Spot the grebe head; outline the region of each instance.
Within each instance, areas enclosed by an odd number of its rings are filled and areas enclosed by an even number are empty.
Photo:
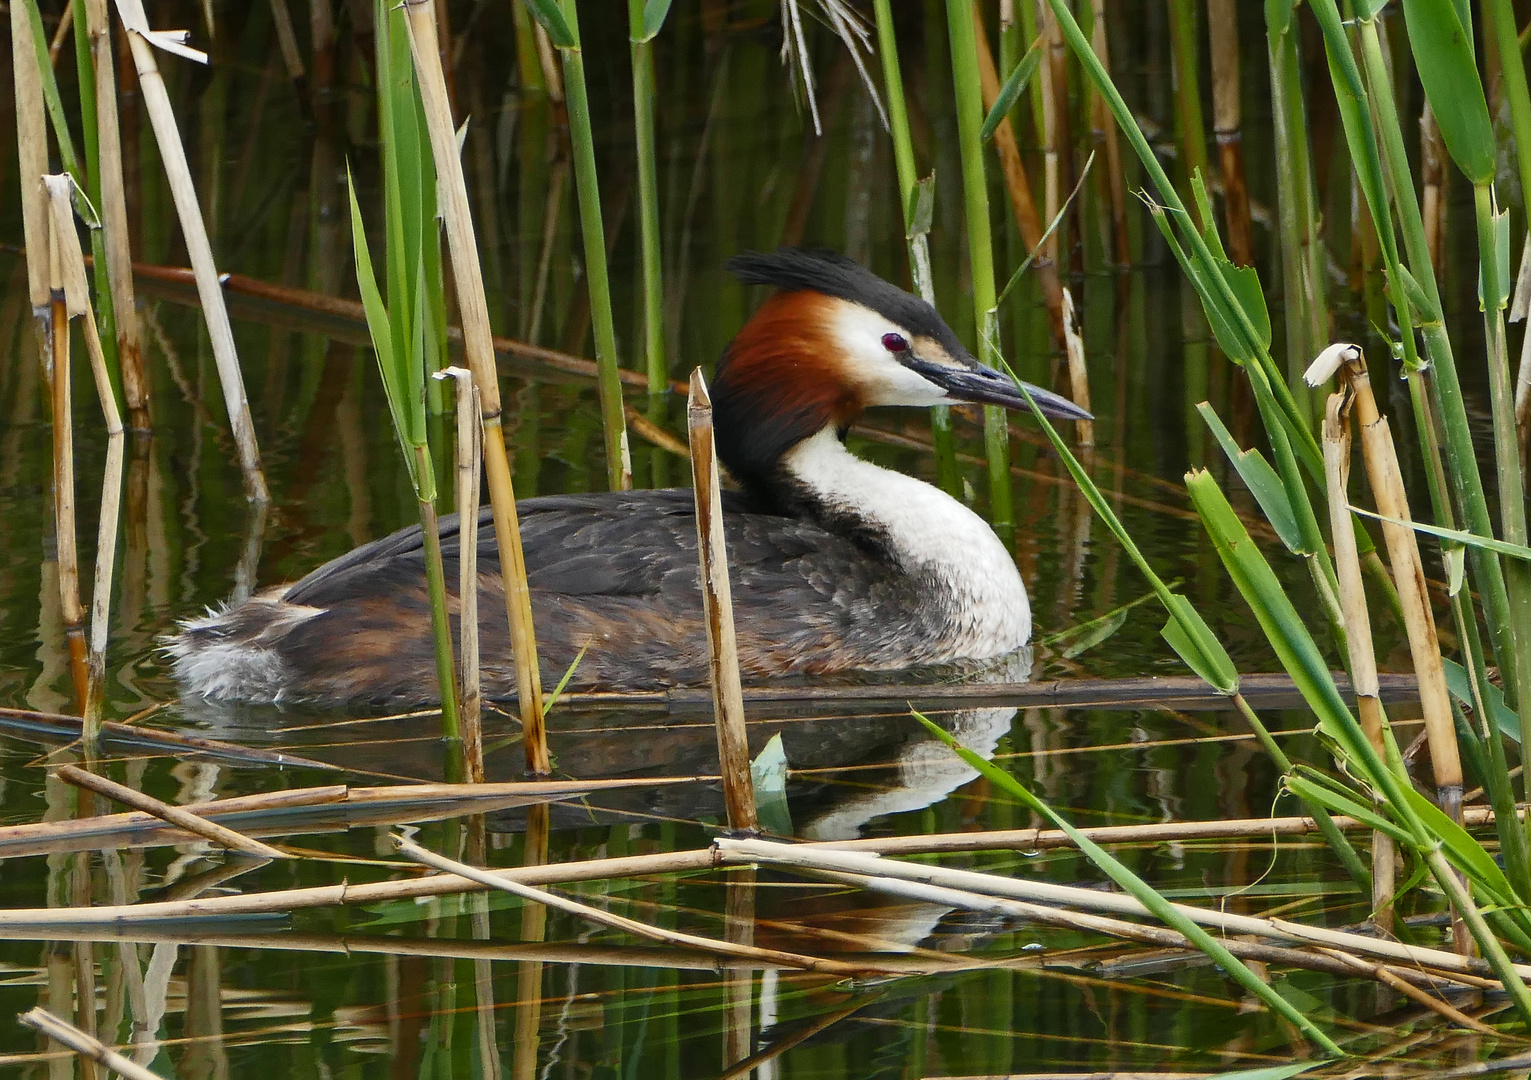
[[[1024,409],[1030,407],[1009,376],[978,363],[932,306],[882,279],[845,256],[827,251],[785,249],[772,253],[745,253],[730,259],[727,267],[745,283],[775,285],[778,290],[738,333],[720,358],[712,390],[720,458],[740,480],[766,479],[789,448],[831,426],[842,432],[867,407],[979,403]],[[1053,417],[1080,419],[1090,415],[1060,395],[1026,384],[1041,411]]]

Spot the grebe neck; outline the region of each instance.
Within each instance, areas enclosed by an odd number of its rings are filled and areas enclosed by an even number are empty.
[[[1029,601],[1013,558],[987,523],[965,505],[928,483],[858,458],[846,449],[835,427],[827,427],[789,449],[780,460],[775,494],[786,507],[857,543],[871,555],[885,559],[918,587],[931,589],[928,602],[948,607],[952,628],[974,659],[1003,655],[1028,642],[1031,628]]]

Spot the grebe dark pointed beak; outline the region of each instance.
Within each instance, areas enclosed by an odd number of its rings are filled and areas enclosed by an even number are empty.
[[[926,379],[943,388],[955,400],[984,404],[991,404],[1019,410],[1028,410],[1032,407],[1010,376],[982,364],[977,364],[972,368],[948,366],[912,360],[906,364]],[[1077,420],[1093,420],[1093,415],[1062,396],[1029,383],[1023,383],[1041,413],[1053,418]]]

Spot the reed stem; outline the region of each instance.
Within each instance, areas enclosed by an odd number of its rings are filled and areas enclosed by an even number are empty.
[[[917,172],[890,0],[873,0],[875,12],[900,204],[910,265],[910,275],[916,292],[932,307],[936,306],[929,251],[930,205],[921,213],[922,186]],[[938,405],[930,409],[933,448],[939,485],[950,494],[957,495],[962,487],[957,464],[950,407]]]
[[[480,397],[469,370],[453,365],[436,374],[434,378],[452,377],[455,385],[456,449],[456,497],[459,537],[459,601],[460,713],[467,781],[482,784],[485,780],[482,734],[482,700],[479,639],[477,550],[478,546],[480,470],[482,430],[478,420],[481,412]]]
[[[248,499],[263,503],[271,501],[266,485],[231,326],[222,293],[208,235],[166,87],[152,51],[148,21],[140,0],[115,0],[126,29],[143,100],[151,122],[187,248],[211,342]]]
[[[749,758],[724,530],[720,483],[714,443],[712,406],[700,368],[691,374],[688,399],[688,423],[703,604],[709,650],[709,671],[716,721],[720,763],[729,827],[736,832],[757,832],[759,827]]]
[[[518,698],[528,770],[540,776],[551,772],[551,759],[547,748],[539,666],[515,498],[501,418],[502,409],[485,293],[465,184],[436,39],[436,25],[432,0],[414,0],[403,5],[431,143],[463,330],[464,352],[481,396],[484,462],[505,586],[504,593],[515,665]]]
[[[984,116],[982,89],[975,26],[975,13],[970,0],[947,0],[948,24],[957,109],[971,281],[980,361],[995,369],[1001,368],[995,311],[996,299],[987,188],[980,134]],[[990,513],[994,525],[1003,531],[1014,527],[1007,415],[1003,407],[984,406],[984,428],[989,477]]]
[[[631,461],[619,375],[615,332],[612,314],[605,238],[584,68],[584,58],[579,41],[577,0],[561,0],[562,9],[573,36],[573,46],[560,49],[563,71],[587,281],[599,374],[598,383],[608,486],[612,490],[632,489]]]
[[[643,317],[645,354],[649,394],[661,394],[667,390],[668,367],[665,349],[662,260],[655,148],[653,40],[644,36],[644,0],[629,0],[630,53],[633,72],[634,132],[637,153],[639,212],[643,282]]]

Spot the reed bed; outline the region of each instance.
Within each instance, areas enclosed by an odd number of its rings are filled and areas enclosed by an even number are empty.
[[[85,165],[79,164],[34,3],[10,5],[28,306],[50,380],[58,613],[73,639],[79,717],[0,709],[5,727],[51,746],[81,740],[85,769],[52,750],[49,795],[64,807],[63,781],[82,790],[69,815],[0,829],[0,856],[49,855],[49,904],[7,909],[3,935],[73,942],[47,965],[47,1006],[76,1016],[93,1060],[128,1075],[98,1019],[147,1016],[146,994],[167,980],[173,927],[251,948],[349,949],[345,940],[235,934],[233,921],[368,904],[447,928],[435,946],[376,941],[356,947],[442,965],[471,958],[475,1053],[497,1063],[493,959],[518,961],[511,1074],[534,1075],[547,999],[543,964],[727,968],[715,1009],[726,1075],[742,1075],[858,1012],[837,1006],[757,1053],[749,1036],[757,970],[820,994],[842,976],[924,976],[1048,964],[1007,948],[899,956],[870,935],[851,953],[805,933],[779,940],[761,905],[781,873],[1071,935],[1124,965],[1160,950],[1181,968],[1208,956],[1287,1039],[1335,1060],[1353,1052],[1359,1022],[1295,1005],[1266,975],[1270,969],[1313,972],[1401,995],[1437,1024],[1508,1044],[1531,1023],[1531,858],[1518,744],[1531,737],[1531,575],[1523,464],[1530,363],[1511,376],[1509,190],[1496,173],[1502,155],[1531,191],[1531,110],[1511,4],[1498,0],[1477,13],[1409,0],[1390,27],[1382,5],[1266,5],[1278,221],[1262,239],[1245,153],[1235,4],[1171,2],[1166,9],[1177,163],[1172,181],[1109,65],[1110,5],[932,3],[918,43],[909,12],[873,3],[884,93],[860,114],[871,147],[888,127],[894,235],[916,292],[946,297],[972,296],[961,330],[992,367],[1027,344],[1000,310],[1027,271],[1076,402],[1105,401],[1086,282],[1077,307],[1071,269],[1102,253],[1125,265],[1151,244],[1182,269],[1216,348],[1188,349],[1184,379],[1194,389],[1235,386],[1230,417],[1193,400],[1193,441],[1222,450],[1231,468],[1193,468],[1172,495],[1128,496],[1124,454],[1097,450],[1091,424],[1016,440],[1002,411],[984,410],[983,455],[959,454],[951,415],[938,410],[928,431],[861,429],[886,449],[934,449],[937,480],[981,506],[1006,536],[1038,516],[1014,499],[1017,479],[1067,484],[1086,544],[1093,511],[1166,612],[1160,654],[1191,675],[984,684],[742,689],[737,668],[706,385],[699,368],[688,383],[688,448],[669,431],[674,357],[692,354],[694,339],[665,327],[695,249],[694,203],[667,154],[658,85],[699,76],[665,62],[698,32],[711,43],[705,74],[725,86],[737,21],[724,4],[677,16],[663,0],[629,1],[637,286],[614,285],[607,255],[623,245],[623,200],[596,137],[602,79],[581,36],[576,0],[531,0],[513,9],[518,95],[564,113],[505,112],[535,152],[516,164],[546,199],[523,274],[525,342],[492,333],[496,199],[471,202],[459,145],[458,63],[477,46],[432,0],[371,8],[386,247],[382,285],[372,269],[360,196],[316,187],[287,229],[333,251],[349,220],[361,302],[342,299],[320,263],[306,285],[215,273],[223,254],[216,167],[196,180],[154,50],[207,59],[149,21],[138,0],[117,0],[126,51],[113,53],[106,0],[73,5]],[[240,299],[375,351],[427,544],[444,735],[464,742],[460,784],[314,788],[180,805],[145,794],[143,756],[334,771],[318,758],[104,721],[119,512],[127,435],[154,424],[136,329],[140,296],[194,286],[249,499],[268,499],[227,307]],[[1068,789],[1028,783],[937,732],[1023,828],[992,829],[814,844],[722,837],[688,850],[660,811],[623,818],[658,828],[662,850],[630,852],[625,824],[609,828],[598,858],[553,861],[551,803],[709,784],[715,777],[485,783],[487,757],[508,744],[482,734],[474,558],[481,466],[503,561],[526,769],[552,774],[545,711],[663,708],[673,737],[690,709],[712,711],[728,830],[759,830],[745,714],[934,704],[969,710],[1099,708],[1237,714],[1304,815],[1077,827],[1059,811]],[[552,382],[502,398],[499,356],[596,387],[606,487],[633,485],[627,426],[692,465],[713,686],[642,694],[543,693],[512,482],[537,491],[536,395]],[[1338,931],[1309,918],[1171,901],[1131,852],[1281,837],[1321,843],[1329,893],[1364,896],[1366,926]],[[855,127],[853,69],[869,82],[870,30],[836,0],[823,2],[824,33],[789,2],[781,30],[814,128]],[[78,318],[109,438],[87,646],[78,582],[70,345]],[[1354,187],[1374,325],[1373,370],[1360,347],[1332,346],[1319,161],[1331,186]],[[317,873],[330,860],[389,879],[273,888],[274,873],[228,863],[175,898],[143,899],[125,864],[191,838]],[[140,106],[148,115],[191,270],[131,260],[129,137]],[[1449,160],[1471,188],[1483,324],[1465,331],[1440,283]],[[300,96],[335,80],[335,10],[311,4],[312,63],[306,64],[288,0],[267,12],[289,84]],[[1140,509],[1205,531],[1204,582],[1167,584],[1128,526]],[[898,859],[1077,852],[1114,890],[1062,887],[1029,875]],[[429,843],[393,839],[410,861],[299,849],[290,837],[429,821]],[[437,531],[437,470],[450,441],[463,549],[454,642]],[[1250,675],[1229,654],[1226,607],[1206,606],[1219,586],[1284,670]],[[1420,207],[1400,108],[1416,77],[1442,153],[1422,166]],[[717,886],[716,934],[682,931],[678,882]],[[515,808],[525,816],[515,866],[496,865],[484,815]],[[1431,783],[1419,783],[1389,708],[1419,705]],[[1463,375],[1487,388],[1492,467],[1476,460]],[[1495,132],[1474,31],[1489,31],[1510,128]],[[646,947],[569,946],[548,909]],[[951,91],[951,116],[931,116],[932,80],[904,80],[921,43]],[[1263,712],[1298,702],[1317,732],[1311,741],[1269,729]],[[1285,309],[1279,338],[1264,296],[1262,243],[1275,250]],[[1081,639],[1107,641],[1137,605],[1109,597]],[[503,929],[485,889],[514,894],[519,945],[489,943]],[[297,410],[310,409],[339,369],[313,355]],[[99,215],[86,263],[70,200],[82,190]],[[131,57],[143,100],[118,107],[113,61]],[[1501,994],[1514,1014],[1488,1022],[1453,994]],[[1417,916],[1451,912],[1454,950],[1433,947]],[[1372,386],[1392,354],[1408,383],[1394,403]],[[936,180],[915,166],[922,153],[958,198],[941,225]],[[614,313],[627,300],[636,332],[624,370]],[[134,948],[101,952],[112,936],[159,943],[146,968]],[[1210,52],[1212,122],[1201,114],[1203,23]],[[1388,641],[1406,643],[1409,671],[1378,672]],[[1317,144],[1309,118],[1321,112],[1349,157]],[[808,44],[827,37],[841,53],[827,79]],[[455,439],[442,416],[441,376],[455,378]],[[1368,494],[1350,493],[1353,420]],[[807,228],[811,192],[786,212],[785,232]],[[1326,403],[1298,379],[1316,354],[1310,382],[1342,381]],[[1075,131],[1106,148],[1095,179]],[[52,140],[79,182],[46,173]],[[87,790],[142,812],[97,814]],[[461,1008],[438,988],[431,1025]],[[253,580],[263,526],[256,517],[245,575]],[[859,173],[832,165],[829,182],[854,190]],[[577,227],[583,282],[553,272],[575,260]],[[1303,41],[1323,43],[1327,68],[1301,53]],[[707,243],[726,248],[740,237],[724,224]],[[982,498],[962,478],[977,468],[988,480]],[[1447,583],[1429,582],[1436,541]],[[335,127],[318,90],[305,105]],[[1104,404],[1102,434],[1127,425]],[[50,1038],[76,1038],[34,1012]],[[803,177],[827,167],[806,149]]]

